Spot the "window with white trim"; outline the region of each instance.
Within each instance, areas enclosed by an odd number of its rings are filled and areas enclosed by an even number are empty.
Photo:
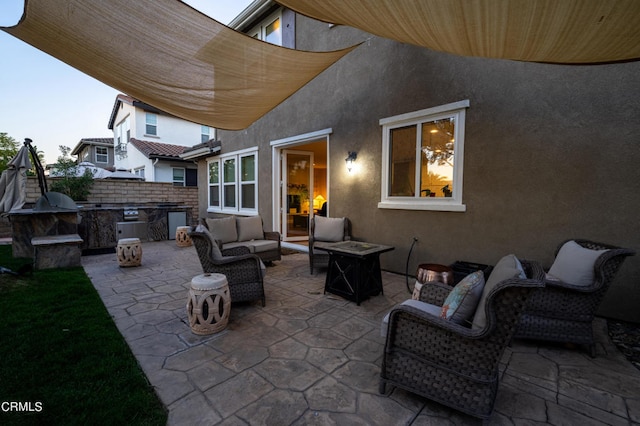
[[[145,178],[145,167],[143,166],[144,167],[135,168],[133,171],[133,173],[137,176],[141,176],[139,177]]]
[[[145,135],[156,136],[157,136],[157,114],[147,112],[146,114],[145,112]]]
[[[282,20],[282,15],[281,10],[279,10],[262,21],[257,25],[247,32],[247,34],[254,38],[276,45],[282,46],[282,30],[281,26]]]
[[[108,163],[109,159],[108,158],[108,149],[105,147],[96,147],[95,154],[95,159],[96,163]]]
[[[172,168],[172,173],[173,179],[172,177],[173,186],[185,186],[185,169],[183,168],[174,168],[176,167]]]
[[[462,202],[463,164],[465,116],[470,101],[465,100],[454,103],[387,118],[380,120],[383,135],[382,182],[381,200],[377,206],[380,208],[419,210],[465,211],[466,207]]]
[[[205,143],[209,141],[211,138],[211,129],[209,126],[201,125],[201,143]]]
[[[121,160],[127,156],[127,145],[130,139],[130,130],[129,115],[118,124],[114,130],[115,140],[114,152]]]
[[[251,149],[223,155],[208,160],[208,185],[209,189],[208,212],[256,214],[258,206],[257,199],[257,149]]]

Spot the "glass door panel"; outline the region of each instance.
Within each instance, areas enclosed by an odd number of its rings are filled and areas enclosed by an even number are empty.
[[[283,180],[282,185],[282,233],[284,241],[299,241],[308,239],[309,218],[313,208],[310,196],[313,192],[313,152],[283,150],[282,173]]]

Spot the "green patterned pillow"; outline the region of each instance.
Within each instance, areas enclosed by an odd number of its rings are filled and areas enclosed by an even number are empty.
[[[484,275],[482,271],[477,271],[468,275],[453,288],[444,302],[440,317],[462,325],[468,322],[474,314],[485,284]]]

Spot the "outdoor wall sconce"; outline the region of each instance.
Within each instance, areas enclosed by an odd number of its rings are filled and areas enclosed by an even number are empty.
[[[350,174],[352,170],[353,169],[354,163],[357,158],[357,152],[353,152],[349,151],[348,156],[345,160],[347,169]]]

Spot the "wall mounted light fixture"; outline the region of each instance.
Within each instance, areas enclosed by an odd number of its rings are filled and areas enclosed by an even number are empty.
[[[352,171],[354,164],[354,163],[357,158],[357,152],[353,152],[349,151],[348,153],[348,157],[345,160],[347,169],[349,173]]]

